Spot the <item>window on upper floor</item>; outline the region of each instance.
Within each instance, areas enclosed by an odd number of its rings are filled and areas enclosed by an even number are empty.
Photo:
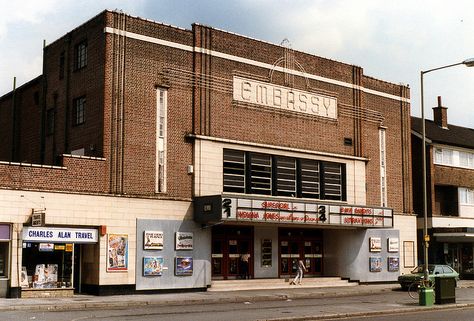
[[[63,79],[64,78],[65,70],[65,51],[61,52],[59,62],[59,79]]]
[[[387,182],[386,177],[387,173],[386,166],[386,135],[385,128],[380,128],[379,131],[379,138],[380,160],[380,184],[381,202],[381,206],[387,207]]]
[[[267,195],[346,201],[345,187],[345,164],[308,159],[279,156],[261,153],[248,152],[239,150],[224,149],[223,158],[223,192]]]
[[[465,168],[474,169],[474,153],[472,152],[455,150],[455,149],[436,147],[434,151],[434,163],[438,165],[444,165]]]
[[[156,95],[157,102],[156,111],[156,162],[155,185],[155,193],[161,193],[166,192],[166,161],[167,143],[166,145],[167,137],[167,90],[164,88],[157,88]]]
[[[472,189],[460,187],[458,190],[459,190],[459,203],[463,205],[474,205],[474,189]]]
[[[73,118],[72,116],[73,121],[73,125],[76,126],[84,123],[85,121],[85,114],[86,98],[87,97],[83,96],[73,100]]]
[[[445,165],[452,165],[453,163],[453,151],[449,149],[441,148],[435,148],[435,162],[436,164]]]
[[[474,168],[474,153],[463,152],[459,152],[459,165],[463,167]]]
[[[83,68],[87,66],[87,43],[88,42],[84,41],[75,46],[75,70],[77,70]]]

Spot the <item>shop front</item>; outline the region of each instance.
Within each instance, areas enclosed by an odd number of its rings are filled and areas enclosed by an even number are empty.
[[[432,246],[433,250],[433,262],[447,264],[454,268],[459,273],[461,278],[466,279],[474,279],[474,229],[470,228],[435,228],[433,233],[434,241]]]
[[[81,287],[81,275],[82,271],[81,258],[84,246],[95,245],[98,241],[98,229],[59,227],[23,227],[22,260],[20,275],[21,297],[56,297],[69,296],[73,295],[74,291],[79,291]]]
[[[11,228],[10,224],[0,224],[0,297],[3,298],[7,297],[8,293],[9,275],[10,275],[9,266],[10,259],[11,237]]]

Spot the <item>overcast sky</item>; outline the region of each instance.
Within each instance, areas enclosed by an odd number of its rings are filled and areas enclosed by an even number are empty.
[[[412,115],[420,116],[420,71],[460,62],[468,58],[474,58],[474,0],[433,0],[429,1],[415,0],[384,1],[380,0],[290,0],[286,1],[254,0],[201,0],[174,1],[146,0],[115,1],[107,0],[0,0],[0,96],[12,89],[14,75],[18,86],[41,74],[43,39],[50,43],[105,9],[120,9],[129,14],[189,29],[192,23],[196,22],[273,43],[278,44],[285,38],[289,40],[293,49],[363,67],[365,75],[394,83],[408,84],[411,89]],[[448,123],[474,128],[474,68],[459,66],[448,69],[425,74],[425,113],[427,118],[432,118],[431,108],[437,104],[437,96],[442,96],[444,106],[448,107]]]

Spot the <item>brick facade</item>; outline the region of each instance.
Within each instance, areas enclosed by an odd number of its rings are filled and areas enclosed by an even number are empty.
[[[1,158],[8,161],[28,161],[54,165],[58,163],[57,156],[82,148],[86,156],[105,157],[108,169],[100,177],[107,177],[110,193],[134,195],[154,195],[156,104],[156,86],[169,86],[168,161],[168,197],[190,198],[192,194],[192,177],[186,173],[186,166],[192,164],[192,141],[184,137],[189,133],[242,141],[346,155],[365,157],[370,160],[367,164],[367,204],[378,205],[380,200],[379,151],[377,143],[379,125],[387,127],[387,171],[389,204],[399,213],[412,213],[409,157],[409,104],[400,99],[409,99],[408,88],[364,76],[362,68],[293,50],[294,58],[307,73],[350,84],[354,87],[343,87],[323,81],[294,76],[292,86],[297,89],[313,91],[337,96],[340,114],[336,122],[292,114],[278,113],[236,104],[232,101],[231,86],[233,75],[240,74],[270,80],[277,85],[285,85],[284,74],[262,67],[197,51],[192,52],[114,33],[105,33],[104,28],[122,29],[130,33],[196,48],[200,48],[269,65],[275,64],[284,54],[285,48],[223,31],[195,24],[190,31],[113,12],[105,11],[46,47],[44,81],[38,80],[36,91],[45,92],[44,106],[36,108],[35,132],[43,130],[42,134],[28,139],[36,139],[27,152],[18,148],[18,156],[10,159],[6,149]],[[177,84],[170,70],[212,79],[222,78],[228,91],[220,92],[203,87],[184,86],[181,82],[193,82],[190,77]],[[86,96],[86,112],[84,124],[73,126],[73,99]],[[378,112],[384,117],[380,124],[344,116],[343,109],[362,114],[368,109]],[[86,68],[74,69],[75,49],[78,43],[87,42],[88,59]],[[46,111],[55,109],[54,135],[46,135],[38,121],[46,122]],[[399,101],[361,91],[360,87],[400,97]],[[7,113],[9,100],[3,100],[0,110]],[[20,95],[32,98],[32,93],[23,89]],[[345,137],[352,140],[353,146],[344,145]],[[61,59],[64,59],[65,68],[61,76]],[[23,137],[28,130],[21,130],[19,136]]]
[[[407,86],[394,84],[366,76],[362,68],[194,23],[191,31],[115,12],[104,11],[46,47],[44,51],[44,74],[30,83],[0,98],[0,132],[3,142],[0,151],[0,189],[58,192],[94,196],[113,196],[113,204],[126,203],[125,199],[134,198],[138,204],[135,212],[125,206],[103,216],[97,208],[89,211],[90,216],[99,216],[93,221],[71,219],[66,223],[91,226],[108,225],[109,215],[114,217],[113,232],[130,234],[132,270],[123,276],[104,273],[104,265],[93,266],[101,270],[88,274],[96,285],[138,284],[142,275],[133,273],[140,267],[139,246],[135,223],[141,218],[160,220],[190,218],[190,201],[197,196],[223,193],[223,148],[230,148],[296,158],[306,158],[343,164],[350,172],[346,173],[350,203],[343,199],[330,204],[355,206],[382,207],[380,130],[386,130],[386,173],[387,201],[383,207],[392,208],[395,215],[392,236],[399,235],[401,244],[404,239],[414,240],[413,217],[409,90]],[[287,110],[236,100],[235,81],[238,77],[294,91],[338,100],[336,117],[303,113],[289,97]],[[157,192],[157,90],[167,90],[166,163],[166,191]],[[75,103],[78,98],[85,98],[84,123],[75,124]],[[87,45],[87,66],[76,69],[78,45]],[[343,273],[336,269],[346,263],[330,261],[328,273]],[[97,254],[105,260],[105,240],[101,238]],[[336,243],[331,249],[339,253],[345,252],[344,242]],[[50,133],[48,113],[54,113],[54,132]],[[149,211],[150,199],[165,204]],[[364,226],[353,233],[365,241]],[[131,213],[124,224],[121,211]],[[278,232],[272,230],[271,237],[278,237]],[[168,205],[175,201],[183,201],[187,203]],[[170,219],[167,215],[170,209],[174,213]],[[59,219],[55,224],[67,224]]]

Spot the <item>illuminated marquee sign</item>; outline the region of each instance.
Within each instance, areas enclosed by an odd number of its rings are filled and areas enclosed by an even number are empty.
[[[285,111],[291,111],[305,114],[313,116],[323,117],[333,119],[337,119],[337,99],[334,97],[326,96],[305,91],[298,90],[288,87],[279,86],[264,82],[234,76],[233,81],[233,99],[237,101],[249,103],[277,109]]]
[[[393,209],[368,207],[331,205],[322,203],[285,202],[270,200],[253,199],[235,198],[222,196],[223,200],[227,200],[230,204],[230,211],[222,211],[222,219],[226,221],[257,222],[302,224],[307,225],[330,225],[368,227],[393,227]]]

